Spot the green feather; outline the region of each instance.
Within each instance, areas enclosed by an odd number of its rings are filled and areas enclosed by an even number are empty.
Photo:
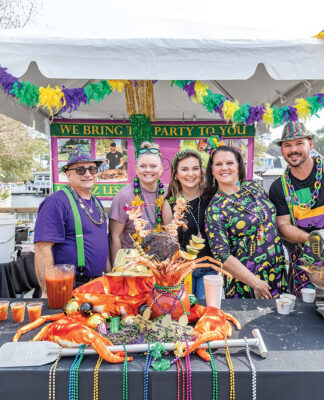
[[[38,104],[39,98],[39,88],[31,83],[22,81],[21,83],[15,82],[10,92],[10,93],[14,94],[18,99],[18,103],[23,103],[25,106],[34,107]]]
[[[106,80],[103,80],[95,84],[91,84],[87,85],[84,89],[86,95],[88,99],[88,104],[89,104],[91,100],[95,100],[98,103],[103,100],[106,95],[108,96],[111,94],[112,90],[111,86],[109,84]]]

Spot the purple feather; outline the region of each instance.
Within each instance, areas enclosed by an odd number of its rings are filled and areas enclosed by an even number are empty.
[[[317,93],[316,96],[318,96],[319,100],[318,98],[318,103],[321,104],[323,104],[324,94],[324,93]]]
[[[222,109],[224,102],[225,101],[221,101],[221,102],[218,107],[216,106],[214,107],[214,111],[219,114],[221,118],[224,118],[223,111],[222,113]]]
[[[78,109],[81,104],[82,103],[87,104],[87,97],[85,93],[83,88],[74,88],[70,89],[66,88],[63,88],[64,98],[65,96],[66,105],[62,108],[62,112],[66,112],[64,111],[68,110],[68,112],[71,112]]]
[[[195,81],[191,81],[191,82],[183,87],[183,90],[186,91],[189,97],[189,98],[193,96],[196,96],[196,93],[194,88],[195,84]]]
[[[14,83],[18,81],[18,79],[5,71],[8,69],[0,66],[0,84],[2,85],[3,89],[7,94],[12,96],[13,98],[14,96],[14,94],[10,93],[11,90]]]
[[[288,105],[288,109],[287,112],[289,117],[290,118],[285,121],[287,122],[293,122],[298,121],[297,109],[295,107],[289,106]]]
[[[266,107],[262,106],[251,106],[249,110],[249,116],[246,121],[246,125],[252,125],[255,123],[259,123],[262,119],[262,117],[266,110]]]

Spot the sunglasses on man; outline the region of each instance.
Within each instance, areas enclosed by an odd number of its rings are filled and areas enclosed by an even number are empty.
[[[98,168],[94,166],[91,166],[87,168],[83,166],[79,166],[79,167],[67,169],[67,171],[75,170],[77,175],[85,175],[86,171],[88,170],[91,175],[94,175],[98,173]]]
[[[138,153],[141,154],[145,154],[143,153],[149,152],[153,154],[159,154],[160,152],[161,151],[157,148],[153,148],[155,147],[151,148],[143,148],[139,149]]]

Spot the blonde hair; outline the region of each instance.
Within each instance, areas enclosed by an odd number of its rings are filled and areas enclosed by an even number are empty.
[[[136,163],[137,163],[140,157],[148,154],[154,156],[156,156],[159,160],[159,161],[162,165],[162,161],[160,151],[160,147],[158,144],[146,141],[140,145],[140,149],[151,149],[153,148],[158,150],[158,152],[154,153],[149,152],[139,153],[137,158]]]
[[[151,142],[147,141],[143,142],[140,146],[140,149],[143,149],[156,148],[160,150],[160,146],[156,143]]]

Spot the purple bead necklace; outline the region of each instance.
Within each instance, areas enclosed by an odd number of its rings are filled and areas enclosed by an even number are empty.
[[[186,400],[192,400],[192,374],[190,357],[188,341],[186,343],[187,350],[185,358],[186,367],[187,383]]]
[[[152,288],[151,293],[152,298],[154,303],[163,314],[168,314],[172,315],[174,309],[176,305],[177,301],[179,301],[182,307],[184,312],[185,312],[183,305],[180,299],[181,299],[182,296],[185,288],[183,284],[181,284],[178,286],[171,289],[176,290],[180,289],[179,290],[177,294],[175,294],[170,291],[167,291],[160,288],[162,287],[156,287],[156,285]],[[163,295],[167,297],[172,298],[174,299],[173,304],[170,311],[165,310],[157,303],[158,297],[162,297],[160,296]],[[154,295],[154,291],[156,291],[161,295],[157,297],[155,299]]]

